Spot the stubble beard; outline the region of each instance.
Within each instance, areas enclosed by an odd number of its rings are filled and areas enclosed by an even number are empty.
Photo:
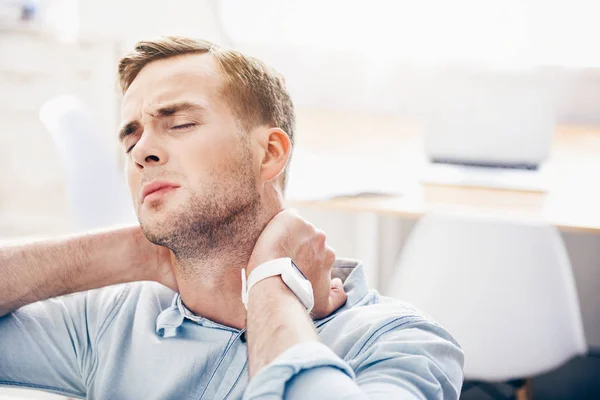
[[[214,180],[210,183],[202,185],[204,195],[193,195],[185,206],[162,219],[159,223],[147,224],[140,220],[142,230],[147,239],[152,243],[169,248],[177,258],[181,275],[187,278],[198,277],[209,272],[219,273],[224,262],[232,266],[245,265],[251,255],[254,245],[266,223],[259,195],[256,190],[255,179],[251,172],[251,159],[244,160],[226,180]],[[197,271],[197,265],[203,265],[203,271]]]

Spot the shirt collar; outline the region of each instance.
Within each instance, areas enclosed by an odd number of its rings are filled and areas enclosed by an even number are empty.
[[[347,300],[345,304],[331,315],[321,320],[315,322],[316,324],[332,318],[337,314],[358,304],[368,294],[368,289],[364,271],[364,267],[362,263],[358,261],[350,259],[337,259],[334,264],[332,270],[332,278],[340,278],[344,284],[344,289],[347,295]],[[156,320],[156,332],[159,336],[166,337],[176,336],[177,328],[182,325],[185,319],[201,325],[204,320],[208,326],[213,325],[220,325],[196,315],[188,309],[182,302],[180,294],[178,293],[174,296],[171,306],[162,311],[158,316]]]
[[[179,305],[181,302],[179,292],[174,297],[171,306],[162,311],[158,316],[156,320],[156,334],[163,337],[171,337],[176,335],[176,330],[184,322],[184,313],[180,310]]]

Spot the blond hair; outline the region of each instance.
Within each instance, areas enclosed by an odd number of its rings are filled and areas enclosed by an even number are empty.
[[[211,54],[217,61],[223,73],[223,84],[221,88],[221,94],[231,108],[234,116],[242,127],[247,131],[262,125],[279,128],[286,132],[293,145],[294,141],[295,113],[293,104],[286,88],[284,79],[281,75],[261,61],[255,58],[247,56],[237,51],[223,48],[204,40],[174,36],[169,36],[149,41],[141,41],[136,44],[134,49],[120,60],[118,67],[118,78],[122,93],[125,93],[142,69],[153,61],[189,54]],[[283,179],[282,186],[285,187],[287,167]]]

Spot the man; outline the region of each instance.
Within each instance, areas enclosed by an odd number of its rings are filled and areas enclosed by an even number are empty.
[[[75,397],[122,399],[145,398],[247,399],[458,398],[462,382],[462,351],[446,330],[407,305],[384,298],[366,288],[362,265],[338,259],[326,244],[325,235],[290,211],[281,211],[286,167],[292,151],[294,110],[282,79],[262,62],[205,42],[176,36],[138,43],[134,51],[120,61],[119,76],[123,94],[120,140],[127,157],[128,182],[140,225],[60,239],[2,248],[0,256],[0,348],[0,384],[38,388]],[[80,293],[23,306],[29,303],[73,292]]]

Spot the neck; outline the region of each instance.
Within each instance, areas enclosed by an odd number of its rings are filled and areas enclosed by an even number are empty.
[[[275,186],[268,185],[263,193],[262,206],[257,203],[237,211],[217,224],[210,224],[200,227],[193,227],[185,234],[173,235],[180,240],[172,240],[169,247],[173,253],[175,277],[182,300],[186,307],[195,314],[226,326],[242,329],[246,324],[246,311],[241,299],[241,270],[246,267],[258,238],[268,223],[282,208],[283,201],[281,193]]]
[[[248,222],[242,231],[223,229],[229,234],[218,237],[213,234],[210,238],[199,237],[196,242],[203,252],[184,252],[186,256],[174,251],[174,269],[179,291],[186,307],[195,314],[226,326],[242,329],[246,323],[246,311],[241,299],[241,270],[246,267],[258,238],[269,221],[279,210],[278,208],[275,212],[255,215],[254,221]]]
[[[194,262],[190,260],[177,260],[175,267],[177,283],[183,302],[187,308],[195,314],[220,324],[238,329],[242,329],[245,325],[246,311],[241,301],[241,270],[247,264],[239,259],[224,259],[221,253],[218,259],[214,257],[213,261],[201,260]],[[198,271],[189,275],[180,271]],[[250,252],[246,258],[246,262],[250,256]]]

